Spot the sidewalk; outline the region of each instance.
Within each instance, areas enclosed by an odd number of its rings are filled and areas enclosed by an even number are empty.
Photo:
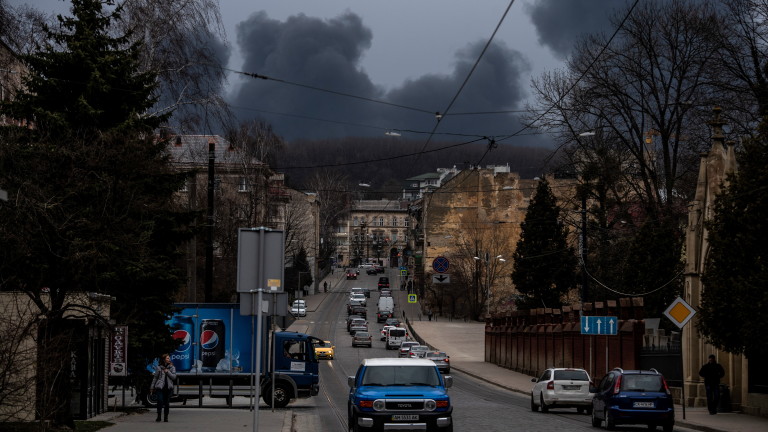
[[[449,322],[441,317],[439,321],[428,321],[423,316],[421,321],[409,315],[412,332],[434,348],[447,352],[450,357],[452,368],[492,384],[517,392],[528,395],[532,386],[531,377],[517,372],[484,362],[484,335],[485,327],[483,323],[456,321]],[[683,427],[709,432],[768,432],[768,419],[737,413],[721,413],[710,415],[705,407],[697,408],[686,407],[686,418],[683,419],[682,406],[675,405],[676,425]]]

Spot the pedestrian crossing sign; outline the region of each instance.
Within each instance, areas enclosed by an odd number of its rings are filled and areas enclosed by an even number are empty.
[[[417,295],[415,294],[408,294],[408,303],[417,303]]]

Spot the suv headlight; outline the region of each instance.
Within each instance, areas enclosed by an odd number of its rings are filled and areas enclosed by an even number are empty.
[[[385,409],[385,401],[381,399],[378,399],[374,401],[373,405],[373,409],[376,411],[381,411]]]
[[[436,406],[436,402],[433,400],[429,399],[424,401],[424,409],[427,411],[431,411],[435,410]]]

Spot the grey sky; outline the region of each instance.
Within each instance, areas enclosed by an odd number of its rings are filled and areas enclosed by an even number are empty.
[[[377,1],[347,0],[220,0],[221,10],[231,54],[227,67],[313,86],[435,111],[443,110],[458,89],[508,4],[509,0],[399,0]],[[493,45],[450,112],[517,110],[523,108],[531,77],[560,66],[574,40],[584,31],[608,30],[608,16],[617,7],[623,7],[630,0],[518,0],[513,5]],[[242,118],[258,117],[272,123],[279,134],[287,138],[322,138],[349,135],[381,135],[383,128],[429,131],[435,124],[434,116],[325,94],[282,84],[233,76],[228,84],[228,97]],[[485,135],[500,135],[514,132],[520,127],[513,115],[446,117],[437,131]],[[65,12],[69,2],[38,0],[31,4],[43,10]]]

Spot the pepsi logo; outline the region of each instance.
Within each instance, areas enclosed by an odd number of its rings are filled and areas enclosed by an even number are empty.
[[[172,337],[180,343],[175,352],[183,352],[188,351],[191,347],[192,343],[191,342],[191,335],[188,331],[182,330],[177,330],[173,333]]]
[[[216,332],[211,330],[204,330],[201,335],[200,343],[203,349],[207,349],[208,350],[216,348],[219,342],[219,338]]]

